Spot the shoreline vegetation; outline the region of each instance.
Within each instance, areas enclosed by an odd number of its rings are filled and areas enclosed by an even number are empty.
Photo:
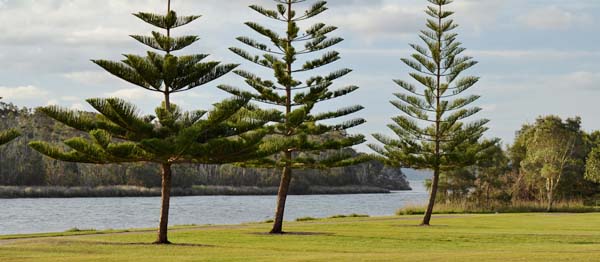
[[[151,188],[135,186],[110,186],[88,187],[35,186],[0,186],[0,199],[23,198],[71,198],[104,197],[157,197],[161,196],[161,189],[158,187]],[[238,196],[247,195],[251,196],[256,195],[277,195],[277,187],[256,187],[244,186],[240,187],[228,186],[194,186],[190,188],[173,188],[173,196],[202,196],[225,195]],[[311,186],[298,192],[291,193],[294,195],[321,195],[344,194],[387,194],[392,192],[387,189],[372,186],[352,185],[348,186],[331,187],[329,186]]]
[[[517,201],[509,203],[489,203],[481,204],[465,201],[459,202],[437,203],[433,213],[436,214],[487,214],[502,213],[506,214],[511,213],[593,213],[600,212],[600,201],[569,200],[555,202],[552,210],[548,212],[546,203],[538,201]],[[395,214],[399,216],[416,215],[420,215],[425,214],[426,206],[420,205],[408,205],[397,210]]]

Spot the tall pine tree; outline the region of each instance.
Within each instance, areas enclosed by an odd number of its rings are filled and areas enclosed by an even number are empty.
[[[358,105],[347,107],[331,112],[314,112],[315,104],[337,98],[357,90],[356,86],[332,88],[334,81],[350,73],[351,69],[341,69],[324,75],[313,76],[303,81],[300,77],[341,59],[338,52],[325,50],[344,40],[340,38],[327,36],[338,28],[318,22],[302,31],[298,24],[313,18],[327,10],[326,1],[315,1],[302,12],[297,14],[298,6],[309,0],[274,0],[276,5],[274,10],[255,5],[249,7],[266,17],[284,27],[287,31],[280,33],[254,22],[244,23],[251,29],[263,37],[267,41],[260,41],[245,37],[236,38],[242,43],[257,50],[260,54],[256,56],[238,47],[230,48],[234,53],[274,74],[274,80],[268,80],[246,71],[235,71],[256,92],[248,92],[229,86],[221,86],[220,88],[234,95],[248,96],[255,100],[281,109],[283,117],[275,122],[271,139],[279,139],[285,146],[276,156],[260,161],[260,167],[283,168],[278,194],[274,223],[271,233],[276,234],[284,233],[282,229],[285,205],[292,178],[292,169],[322,169],[355,164],[364,160],[360,157],[354,157],[344,149],[364,142],[364,135],[346,135],[345,130],[364,123],[364,119],[355,119],[332,125],[324,123],[359,111],[364,108]],[[327,139],[328,135],[341,132],[345,135],[340,139]],[[315,58],[303,58],[308,55],[324,52]]]
[[[20,136],[20,134],[17,130],[13,129],[8,129],[10,130],[0,131],[0,145],[3,145],[11,141],[19,136]],[[0,97],[1,100],[3,98],[1,97]]]
[[[453,0],[427,0],[434,6],[429,6],[425,12],[431,18],[427,20],[427,30],[422,30],[419,36],[426,46],[410,45],[416,52],[409,58],[401,60],[415,71],[409,75],[422,87],[420,88],[404,80],[394,80],[405,92],[394,94],[399,100],[390,102],[405,114],[393,118],[394,123],[388,126],[398,137],[392,138],[377,134],[373,136],[385,146],[369,145],[373,150],[386,157],[389,164],[419,169],[428,169],[433,170],[430,199],[421,225],[429,225],[438,189],[440,174],[473,164],[481,151],[493,145],[497,141],[490,141],[480,144],[476,143],[487,129],[485,125],[489,120],[481,120],[465,125],[460,121],[479,112],[480,108],[466,108],[480,97],[475,95],[460,96],[476,84],[480,78],[471,76],[461,77],[462,73],[476,64],[471,57],[461,55],[465,50],[457,40],[457,34],[451,32],[459,26],[449,18],[454,13],[445,9]]]
[[[167,237],[168,219],[172,173],[172,165],[186,163],[219,164],[244,161],[269,155],[272,151],[264,151],[261,142],[266,133],[261,127],[272,120],[280,118],[279,113],[255,110],[247,105],[249,98],[238,97],[215,104],[212,112],[202,111],[184,112],[177,106],[171,103],[170,96],[176,93],[187,91],[208,83],[224,75],[234,69],[238,65],[228,64],[222,65],[218,62],[202,62],[208,55],[203,54],[180,56],[176,56],[172,53],[189,46],[198,40],[198,36],[188,36],[176,37],[171,36],[172,30],[196,20],[200,16],[179,16],[171,10],[169,1],[166,15],[143,13],[134,14],[140,19],[166,31],[166,34],[152,31],[152,36],[131,36],[136,40],[163,53],[149,51],[146,56],[128,55],[120,62],[101,60],[92,61],[110,73],[124,80],[149,91],[162,93],[165,97],[162,105],[155,110],[156,116],[142,116],[134,106],[118,98],[98,99],[88,99],[88,103],[101,114],[95,114],[69,110],[54,106],[45,107],[40,110],[51,117],[69,126],[88,133],[89,136],[70,138],[63,143],[71,149],[66,150],[62,145],[53,145],[43,142],[32,142],[31,147],[48,156],[64,161],[100,164],[140,162],[151,162],[160,164],[162,181],[162,203],[159,228],[156,244],[170,244]]]

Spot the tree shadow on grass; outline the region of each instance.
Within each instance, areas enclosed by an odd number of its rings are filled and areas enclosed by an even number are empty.
[[[160,244],[160,245],[152,243],[140,242],[89,242],[98,245],[107,245],[128,246],[152,246],[156,247],[156,246],[177,247],[215,247],[214,245],[198,244],[184,243],[180,243]]]
[[[284,232],[280,234],[274,234],[267,232],[253,232],[249,234],[253,234],[256,235],[275,236],[331,236],[335,235],[334,233],[316,232]]]
[[[445,227],[449,227],[449,225],[443,225],[439,224],[431,225],[422,225],[412,224],[409,224],[405,225],[391,225],[394,227],[411,227],[424,228],[428,228]]]
[[[201,244],[183,243],[173,243],[169,244],[159,245],[149,242],[119,242],[97,241],[88,241],[66,240],[53,241],[58,244],[69,244],[76,243],[83,244],[98,245],[121,246],[150,246],[157,247],[155,246],[178,247],[217,247],[212,245]]]

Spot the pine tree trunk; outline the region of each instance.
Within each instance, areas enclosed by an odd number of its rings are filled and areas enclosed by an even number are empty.
[[[282,234],[284,233],[282,229],[283,225],[284,213],[286,201],[288,194],[292,177],[291,166],[290,168],[289,163],[283,170],[277,197],[277,206],[272,230],[269,232],[272,234]],[[285,156],[291,158],[291,154],[287,153]]]
[[[162,174],[162,180],[161,199],[162,203],[161,208],[160,221],[157,239],[153,244],[171,244],[168,240],[167,234],[168,230],[168,220],[170,204],[171,185],[172,177],[171,164],[162,164],[161,168]]]
[[[292,177],[291,163],[292,157],[292,151],[288,150],[285,154],[286,165],[285,166],[282,173],[277,199],[277,205],[273,227],[269,234],[283,234],[283,223],[285,207],[286,202]],[[293,131],[290,127],[290,122],[289,120],[292,108],[292,88],[289,82],[286,86],[286,118],[285,125],[287,129],[287,135],[288,137],[292,135]],[[287,21],[288,27],[290,27],[293,19],[292,10],[292,1],[287,1]],[[292,65],[293,61],[286,59],[286,68],[287,74],[290,78],[292,75]],[[292,46],[292,39],[291,32],[288,30],[287,46]]]
[[[441,99],[442,95],[441,90],[441,79],[442,75],[441,66],[442,68],[441,61],[436,61],[437,72],[436,76],[437,80],[436,89],[436,109],[435,132],[435,162],[434,173],[429,201],[421,226],[429,226],[435,203],[437,194],[440,174],[440,164],[441,138],[441,123],[442,119],[441,106]],[[442,32],[438,32],[438,39],[437,37],[438,46],[437,46],[439,54],[443,53],[441,49],[442,43],[441,41],[442,37]],[[438,24],[441,29],[442,26],[442,21],[441,16],[438,20]],[[440,4],[438,13],[442,14],[442,5]]]
[[[431,217],[432,215],[437,193],[439,180],[439,169],[435,168],[434,173],[431,189],[430,197],[426,212],[422,221],[421,226],[429,226],[430,224]]]

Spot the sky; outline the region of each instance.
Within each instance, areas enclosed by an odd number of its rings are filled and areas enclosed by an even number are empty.
[[[471,119],[486,118],[491,120],[486,137],[500,137],[506,145],[512,142],[516,131],[525,123],[532,123],[538,116],[552,114],[565,117],[581,116],[584,130],[600,130],[600,27],[600,0],[457,0],[448,7],[456,12],[454,19],[460,26],[456,31],[468,54],[480,63],[468,71],[468,75],[480,76],[482,80],[468,93],[482,96],[476,104],[484,110]],[[119,97],[135,103],[144,114],[149,114],[161,101],[161,96],[129,84],[107,73],[92,63],[90,59],[120,60],[123,54],[144,54],[148,49],[127,36],[148,34],[155,29],[130,14],[140,11],[165,13],[166,0],[0,0],[0,97],[19,106],[35,107],[56,104],[71,108],[92,111],[84,99],[95,97]],[[409,69],[399,59],[411,54],[409,43],[420,43],[417,34],[425,25],[426,0],[329,0],[329,10],[311,21],[326,23],[340,28],[333,34],[346,40],[333,48],[341,53],[341,60],[318,71],[323,74],[341,68],[352,68],[354,72],[339,81],[335,86],[358,85],[360,90],[316,108],[323,111],[355,104],[362,104],[366,109],[353,116],[367,119],[367,123],[350,131],[365,134],[372,143],[371,133],[391,134],[386,126],[399,111],[388,102],[400,88],[393,83],[393,79],[409,80]],[[194,34],[202,39],[184,52],[211,54],[210,60],[241,64],[240,68],[269,78],[272,74],[232,54],[227,47],[244,47],[234,39],[239,36],[260,37],[242,24],[247,21],[256,21],[268,25],[269,21],[247,7],[251,3],[273,8],[276,3],[271,0],[173,0],[172,7],[181,15],[201,14],[202,18],[191,24],[175,31],[174,35]],[[230,74],[205,86],[173,97],[173,101],[186,109],[205,109],[229,95],[215,87],[220,84],[229,84],[249,90],[237,75]],[[369,151],[364,144],[358,150]]]

